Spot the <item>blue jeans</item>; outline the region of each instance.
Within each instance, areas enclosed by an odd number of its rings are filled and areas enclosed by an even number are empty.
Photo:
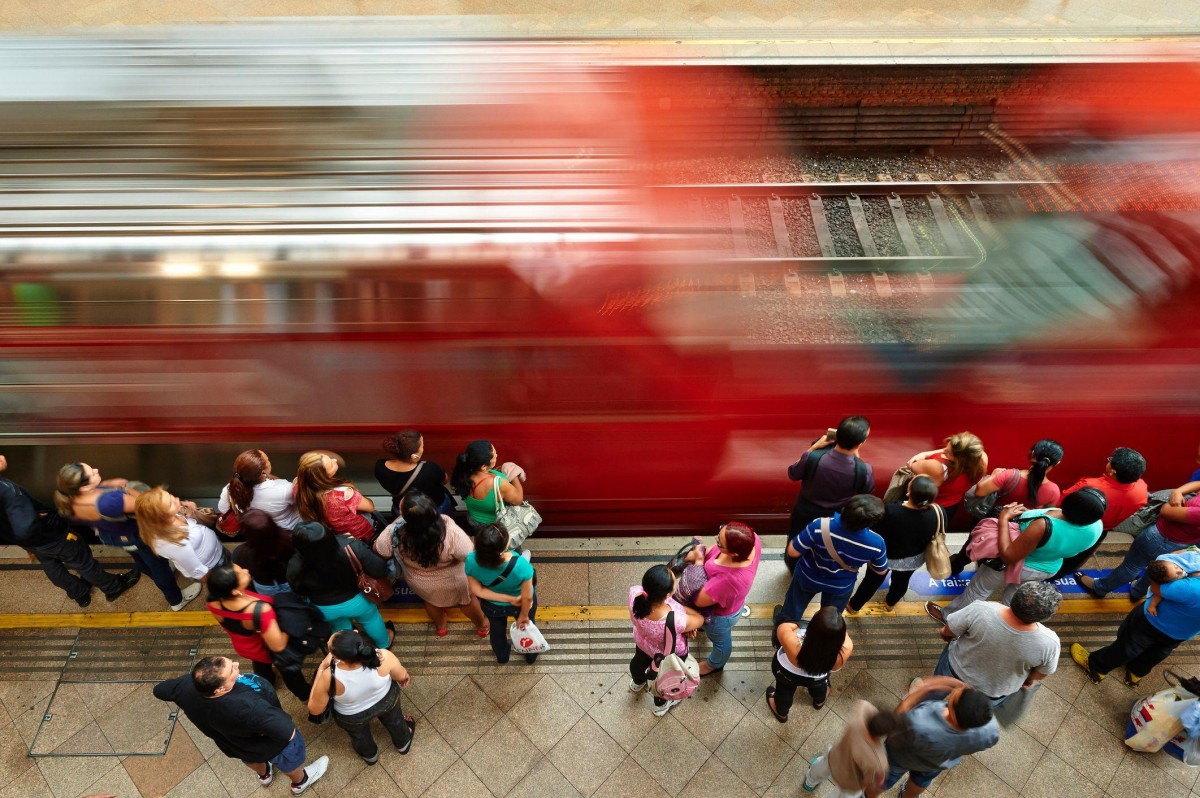
[[[712,645],[712,650],[707,659],[707,664],[715,670],[724,667],[732,653],[732,631],[740,619],[742,606],[736,611],[729,615],[721,616],[715,615],[706,619],[704,629]]]
[[[1145,568],[1160,555],[1172,553],[1182,550],[1188,546],[1167,539],[1158,531],[1157,526],[1150,526],[1134,539],[1123,561],[1108,575],[1094,581],[1095,592],[1105,594],[1120,586],[1137,578],[1136,583],[1130,588],[1130,599],[1139,600],[1145,596],[1149,588],[1149,578],[1144,572]]]
[[[799,566],[794,573],[784,603],[783,618],[799,621],[807,607],[817,594],[821,594],[821,607],[834,606],[840,613],[844,610],[854,590],[853,581],[842,590],[835,592],[823,586],[812,583],[803,575],[803,566]]]
[[[377,607],[366,598],[363,594],[359,593],[349,600],[338,604],[330,605],[315,605],[330,624],[334,631],[351,630],[352,621],[356,621],[379,648],[388,647],[388,631]]]
[[[295,734],[281,752],[269,761],[280,772],[289,773],[299,769],[304,765],[306,754],[306,745],[301,733],[297,729]],[[243,759],[244,764],[257,764]]]
[[[292,592],[290,585],[286,582],[268,584],[260,583],[252,579],[253,590],[261,595],[273,596],[285,593]]]
[[[511,645],[508,637],[509,629],[509,618],[516,619],[520,613],[520,607],[510,604],[500,605],[487,600],[481,600],[480,605],[484,614],[488,619],[490,627],[490,644],[499,664],[504,664],[509,661],[511,654]],[[535,590],[528,618],[536,624],[537,594]],[[526,662],[532,664],[536,659],[538,654],[526,654]]]
[[[907,771],[909,775],[910,780],[922,788],[928,788],[934,780],[942,771],[941,769],[933,771]],[[889,762],[889,770],[884,782],[883,788],[884,792],[896,784],[906,771],[903,767],[892,765]]]
[[[119,535],[106,532],[98,532],[98,537],[103,544],[123,549],[133,560],[137,569],[149,575],[154,583],[160,590],[170,606],[179,604],[183,598],[170,565],[167,560],[157,555],[139,539],[126,535]]]

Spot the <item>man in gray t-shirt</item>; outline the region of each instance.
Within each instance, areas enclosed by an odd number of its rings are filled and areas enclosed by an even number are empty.
[[[924,792],[940,772],[958,764],[965,755],[985,750],[995,745],[999,739],[998,725],[992,714],[991,702],[986,696],[954,678],[935,676],[925,680],[916,680],[908,695],[898,706],[896,711],[903,716],[906,727],[891,734],[886,741],[889,771],[882,788],[887,791],[907,772],[910,777],[902,792],[903,798],[914,798]]]
[[[1009,606],[994,602],[975,602],[947,616],[940,635],[949,642],[935,669],[935,674],[960,679],[988,696],[997,704],[1024,687],[1029,688],[1056,670],[1060,653],[1060,641],[1056,634],[1041,623],[1055,614],[1061,600],[1059,591],[1047,582],[1028,582],[1020,585]]]

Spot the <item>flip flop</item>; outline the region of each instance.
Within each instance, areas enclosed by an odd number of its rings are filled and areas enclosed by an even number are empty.
[[[944,626],[946,622],[945,619],[944,609],[932,601],[927,601],[924,606],[926,613],[939,624]]]
[[[768,709],[779,723],[786,723],[788,719],[787,715],[781,715],[773,708],[771,703],[776,693],[776,690],[774,686],[768,686],[765,691],[765,697]]]
[[[1089,587],[1081,580],[1087,575],[1080,571],[1075,571],[1072,575],[1075,579],[1077,584],[1089,594],[1096,598],[1104,598],[1106,595],[1095,591],[1093,587]],[[1094,586],[1094,580],[1088,575],[1088,579],[1092,581],[1093,586]]]

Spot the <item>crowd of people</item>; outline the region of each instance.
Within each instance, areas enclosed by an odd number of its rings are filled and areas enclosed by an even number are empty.
[[[265,451],[239,453],[215,509],[203,508],[143,482],[104,477],[89,463],[68,463],[59,470],[53,508],[0,477],[0,541],[22,546],[35,556],[51,581],[83,608],[97,586],[111,602],[148,572],[171,610],[180,610],[207,589],[207,608],[229,636],[231,651],[252,664],[253,674],[241,674],[236,657],[206,657],[185,676],[157,685],[156,696],[176,703],[225,754],[242,759],[267,786],[277,770],[288,775],[298,796],[326,772],[326,756],[305,767],[305,742],[274,692],[277,677],[307,707],[313,722],[332,717],[368,765],[379,760],[369,721],[379,719],[400,755],[413,745],[415,726],[399,699],[410,676],[391,649],[395,632],[377,608],[399,576],[420,599],[438,637],[448,634],[447,611],[459,608],[501,664],[510,660],[509,621],[522,630],[537,619],[536,569],[504,524],[503,507],[523,503],[526,473],[513,462],[502,463],[488,440],[469,443],[449,473],[425,458],[421,433],[409,429],[388,438],[374,474],[393,502],[386,513],[341,475],[345,462],[331,451],[302,454],[293,481],[276,477]],[[947,644],[931,677],[915,680],[897,708],[878,708],[859,702],[841,742],[813,762],[802,788],[831,779],[845,795],[876,795],[909,774],[903,795],[913,798],[964,756],[997,744],[1000,725],[1015,720],[1059,661],[1060,639],[1047,625],[1062,598],[1051,581],[1067,573],[1098,597],[1132,581],[1132,607],[1113,643],[1093,653],[1074,643],[1070,655],[1096,683],[1122,665],[1130,687],[1200,630],[1200,552],[1200,472],[1166,495],[1115,571],[1095,581],[1077,570],[1109,532],[1152,508],[1140,453],[1116,448],[1101,473],[1062,490],[1049,477],[1065,453],[1052,439],[1033,443],[1026,462],[991,470],[982,440],[968,431],[948,436],[943,448],[916,454],[892,477],[882,500],[876,496],[875,472],[861,454],[871,431],[867,419],[853,415],[816,440],[786,474],[800,483],[784,557],[792,578],[774,613],[772,675],[764,700],[777,722],[787,723],[800,687],[819,711],[828,698],[831,678],[855,653],[845,617],[862,614],[890,575],[880,612],[893,612],[931,548],[960,509],[976,521],[967,542],[947,565],[954,573],[976,564],[966,589],[946,606],[925,603]],[[710,546],[697,539],[668,564],[652,566],[628,593],[634,647],[629,691],[653,693],[653,714],[662,716],[690,694],[698,680],[721,672],[733,652],[734,634],[763,559],[763,539],[744,522],[723,523]],[[70,523],[89,525],[102,542],[127,551],[135,567],[118,575],[99,566]],[[711,648],[699,663],[689,649],[702,631]],[[466,513],[455,516],[450,490],[462,498]],[[323,654],[312,682],[305,662]],[[820,609],[806,622],[805,610],[819,596]],[[180,588],[174,572],[196,581]]]

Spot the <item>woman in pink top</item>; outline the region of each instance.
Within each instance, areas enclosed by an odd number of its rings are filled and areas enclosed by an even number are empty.
[[[704,618],[695,610],[685,607],[672,597],[676,581],[675,575],[666,565],[655,565],[645,572],[640,586],[631,586],[629,593],[629,607],[636,649],[629,665],[631,677],[629,688],[631,692],[640,692],[646,688],[650,675],[648,671],[657,655],[666,655],[670,634],[666,625],[668,616],[672,616],[675,644],[674,653],[685,657],[688,652],[688,640],[704,623]],[[669,701],[655,696],[653,715],[662,716],[679,701]]]
[[[713,649],[706,660],[700,663],[700,675],[704,676],[722,670],[732,653],[732,629],[737,623],[761,561],[762,542],[752,528],[742,522],[730,522],[719,529],[716,539],[716,547],[707,550],[698,546],[687,558],[692,562],[703,561],[707,579],[693,603],[706,617],[704,628]]]

